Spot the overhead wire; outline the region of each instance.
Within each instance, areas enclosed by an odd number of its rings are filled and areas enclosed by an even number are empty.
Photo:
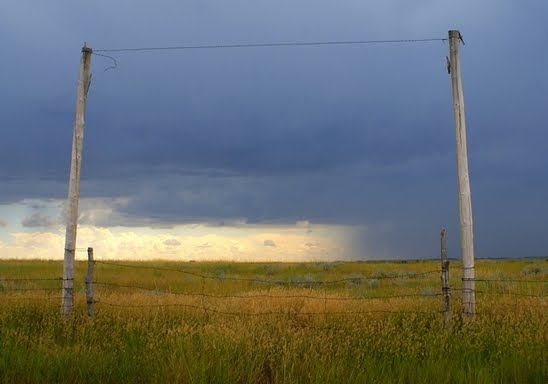
[[[359,40],[337,41],[330,41],[276,42],[254,43],[220,44],[198,45],[163,46],[135,47],[112,48],[104,49],[94,49],[93,52],[135,52],[158,51],[180,50],[203,49],[216,49],[239,48],[281,47],[323,46],[348,45],[388,44],[398,44],[419,43],[440,41],[441,42],[446,42],[448,38],[424,38],[420,39],[405,39],[383,40]]]

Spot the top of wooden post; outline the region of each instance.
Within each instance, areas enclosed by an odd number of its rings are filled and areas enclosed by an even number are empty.
[[[462,35],[459,30],[449,30],[448,32],[449,40],[451,40],[453,38],[458,39],[464,46],[464,42],[463,40]]]
[[[85,44],[82,48],[82,52],[85,53],[91,53],[93,52],[92,48],[88,47]]]

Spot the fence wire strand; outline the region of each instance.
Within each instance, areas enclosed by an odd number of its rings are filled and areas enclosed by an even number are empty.
[[[60,281],[64,279],[62,277],[52,278],[6,278],[0,277],[0,282],[9,282],[28,281]]]
[[[541,299],[547,297],[547,295],[543,294],[531,294],[516,292],[498,292],[479,290],[467,288],[452,288],[452,290],[466,292],[473,292],[478,294],[497,295],[519,296],[524,297],[538,298]]]
[[[490,279],[462,278],[462,281],[486,282],[494,282],[515,283],[537,283],[548,284],[548,280],[545,281],[541,280],[537,280],[515,279]]]
[[[143,286],[131,285],[124,285],[102,282],[94,282],[95,285],[118,288],[125,288],[142,290],[158,294],[160,293],[168,295],[188,296],[192,297],[225,298],[248,299],[268,298],[277,299],[307,299],[333,301],[358,301],[401,298],[419,297],[432,298],[442,296],[442,293],[422,294],[383,295],[379,296],[359,297],[343,297],[339,298],[326,296],[298,295],[278,295],[264,294],[242,295],[222,295],[210,294],[202,292],[177,292],[161,290],[156,289]]]
[[[4,288],[0,289],[0,293],[3,292],[22,292],[41,291],[56,291],[60,289],[62,289],[58,287],[54,288]]]

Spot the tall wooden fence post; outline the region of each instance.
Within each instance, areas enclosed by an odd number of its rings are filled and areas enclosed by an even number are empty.
[[[87,312],[89,317],[92,318],[94,317],[94,304],[93,283],[94,261],[93,248],[89,247],[87,250],[88,254],[88,266],[86,278],[86,290]]]
[[[80,175],[82,156],[82,152],[84,129],[84,121],[86,106],[86,101],[91,79],[91,61],[92,49],[84,46],[82,52],[77,92],[76,112],[75,113],[69,181],[69,187],[67,201],[67,219],[65,241],[63,271],[63,281],[61,313],[66,316],[71,315],[74,301],[74,269],[75,253],[77,232],[78,210],[80,183]]]
[[[463,306],[463,312],[465,316],[473,317],[475,313],[474,251],[473,232],[473,221],[470,184],[469,177],[466,130],[463,93],[461,75],[461,69],[459,57],[459,46],[462,41],[462,37],[459,31],[453,30],[448,32],[449,38],[449,71],[451,78],[454,117],[456,140],[456,156],[458,183],[458,193],[460,228],[460,243],[461,255],[463,266],[463,288],[462,292]]]
[[[447,233],[445,229],[442,229],[440,236],[441,250],[441,279],[442,287],[443,303],[443,307],[444,317],[446,322],[450,319],[451,313],[451,304],[450,302],[451,296],[449,278],[449,261],[447,257]]]

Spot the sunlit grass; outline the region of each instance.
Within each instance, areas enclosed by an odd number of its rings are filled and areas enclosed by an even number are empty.
[[[101,382],[132,383],[140,382],[255,383],[338,383],[433,382],[438,383],[547,382],[548,347],[546,330],[548,281],[546,260],[532,261],[479,261],[476,272],[478,279],[503,281],[477,283],[477,307],[478,315],[472,320],[460,316],[460,291],[453,290],[453,315],[447,323],[441,313],[440,276],[438,272],[408,277],[410,273],[437,271],[438,262],[392,263],[264,263],[260,264],[144,262],[120,264],[183,270],[191,273],[96,264],[95,281],[147,288],[142,289],[95,285],[96,315],[94,320],[87,318],[84,289],[85,262],[77,262],[76,305],[73,318],[63,319],[60,315],[60,281],[10,281],[9,278],[57,278],[62,274],[61,262],[0,261],[0,383],[45,382]],[[461,273],[458,263],[451,263],[451,286],[459,288]],[[16,291],[28,288],[59,287],[58,291]],[[265,280],[271,283],[235,280],[230,278]],[[344,280],[337,284],[323,285],[318,282]],[[533,283],[513,282],[503,280],[541,281]]]

